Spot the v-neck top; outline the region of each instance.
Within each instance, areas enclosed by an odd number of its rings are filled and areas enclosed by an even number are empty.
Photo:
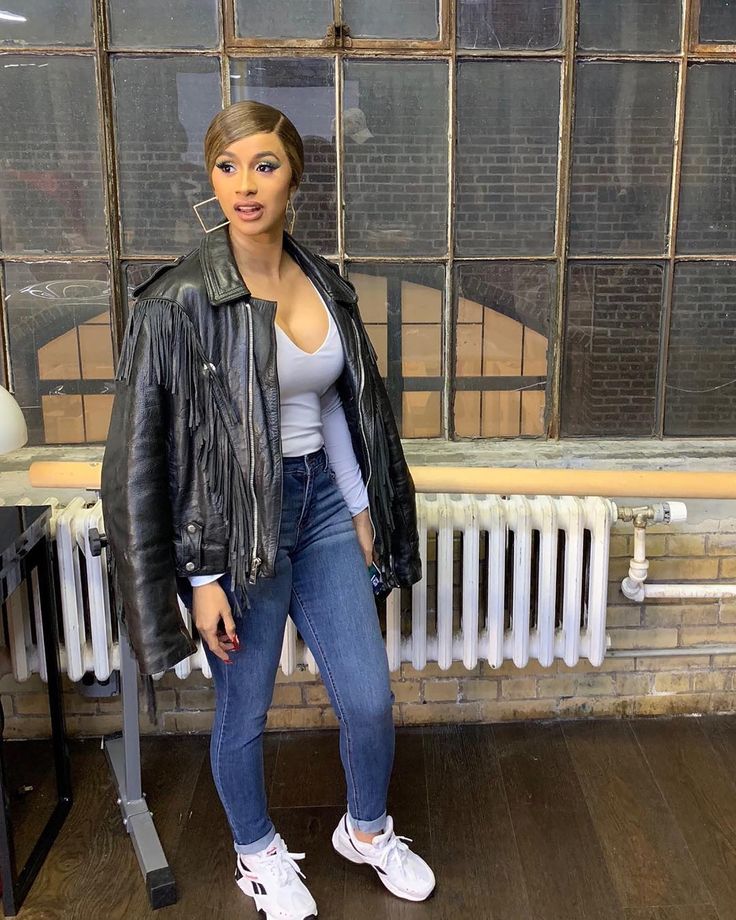
[[[276,324],[277,347],[276,363],[279,382],[282,454],[286,457],[303,455],[319,449],[324,443],[322,428],[322,399],[340,375],[344,366],[344,355],[340,336],[331,314],[320,294],[320,300],[328,316],[328,329],[325,339],[315,352],[307,352],[298,347],[281,327]]]

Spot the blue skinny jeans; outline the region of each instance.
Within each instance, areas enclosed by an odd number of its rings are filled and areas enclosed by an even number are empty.
[[[226,664],[204,646],[213,676],[217,700],[209,752],[214,780],[232,831],[236,852],[248,854],[266,847],[277,833],[268,813],[264,777],[262,740],[280,658],[287,614],[289,614],[315,658],[339,724],[339,748],[348,791],[347,810],[356,829],[373,834],[383,829],[386,818],[386,802],[394,754],[393,700],[385,644],[382,637],[370,579],[348,507],[340,493],[324,447],[307,455],[283,458],[283,504],[275,576],[247,586],[250,608],[245,610],[232,589],[229,572],[219,579],[234,615],[241,650],[228,652],[233,664]]]

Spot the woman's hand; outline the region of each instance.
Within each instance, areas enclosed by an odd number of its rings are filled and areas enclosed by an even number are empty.
[[[352,517],[361,548],[363,551],[367,567],[374,561],[374,544],[375,536],[371,522],[368,508],[367,508]]]
[[[226,653],[239,650],[239,642],[228,598],[218,580],[193,588],[193,604],[192,615],[198,631],[212,652],[226,663],[233,663]],[[218,625],[221,618],[224,625],[224,632],[218,632]]]

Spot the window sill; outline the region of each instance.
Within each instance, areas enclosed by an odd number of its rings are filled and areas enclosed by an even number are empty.
[[[736,470],[736,438],[648,439],[568,439],[560,441],[549,441],[516,438],[512,439],[479,439],[450,442],[431,439],[408,439],[401,442],[409,465],[430,465],[582,469],[691,470]]]

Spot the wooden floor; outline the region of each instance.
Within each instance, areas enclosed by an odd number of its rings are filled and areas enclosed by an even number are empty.
[[[307,851],[301,864],[323,920],[456,920],[736,920],[736,716],[700,718],[504,723],[492,726],[458,725],[397,730],[397,749],[389,806],[398,833],[414,838],[412,846],[432,864],[438,881],[434,896],[420,905],[399,900],[384,890],[372,868],[345,863],[331,848],[330,834],[343,812],[345,793],[335,731],[267,734],[266,767],[272,818],[292,851]],[[234,886],[231,838],[211,779],[207,736],[144,738],[144,788],[178,885],[179,903],[154,913],[149,910],[134,854],[120,819],[99,741],[72,742],[75,797],[73,809],[19,916],[20,920],[99,920],[256,918],[253,903]]]

